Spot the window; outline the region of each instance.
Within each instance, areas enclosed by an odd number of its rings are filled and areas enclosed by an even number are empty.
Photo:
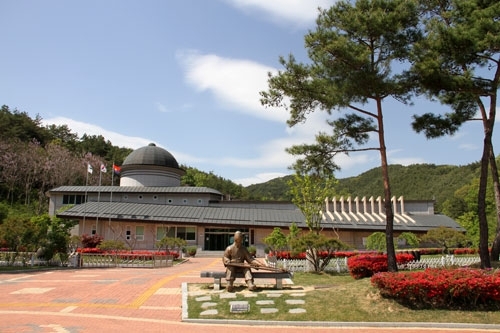
[[[198,204],[202,204],[203,202],[203,200],[202,199],[198,199],[197,202]]]
[[[168,199],[167,201],[170,205],[173,201],[172,199]]]
[[[92,225],[91,230],[91,235],[95,235],[97,233],[96,229],[96,225]]]
[[[177,227],[177,237],[188,241],[192,241],[196,240],[196,228],[194,227]]]
[[[159,241],[165,237],[175,237],[175,227],[157,227],[156,240]]]
[[[138,195],[138,199],[141,200],[143,199],[143,195]]]
[[[186,204],[187,204],[188,200],[187,199],[183,199],[183,203]]]
[[[126,240],[130,240],[131,238],[131,230],[130,226],[127,226],[126,229]]]
[[[154,201],[158,200],[158,195],[154,195],[153,198],[153,200],[156,200]]]
[[[144,226],[136,226],[135,230],[136,232],[135,239],[138,241],[144,241]]]
[[[80,204],[85,202],[85,195],[73,195],[65,194],[67,195],[63,195],[63,205],[76,204]]]

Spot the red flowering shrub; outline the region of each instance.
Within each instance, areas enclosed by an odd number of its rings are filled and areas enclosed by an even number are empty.
[[[81,248],[77,249],[77,252],[84,254],[103,254],[104,252],[104,251],[98,248],[94,247],[84,247],[86,248]]]
[[[306,254],[304,253],[293,254],[289,251],[277,251],[273,254],[275,255],[277,259],[306,259]]]
[[[477,249],[469,248],[456,248],[458,249],[454,249],[452,253],[455,255],[464,255],[477,254],[478,252],[478,250]]]
[[[83,234],[81,237],[81,241],[84,248],[96,248],[102,242],[104,238],[103,237],[96,234],[90,236],[86,234]]]
[[[443,250],[444,249],[438,248],[423,248],[419,250],[422,256],[423,255],[431,255],[442,254]]]
[[[387,255],[383,254],[378,254],[376,255],[361,255],[349,257],[347,263],[349,272],[353,278],[358,279],[370,277],[376,273],[381,272],[385,272],[388,270],[387,261]],[[404,264],[413,261],[414,259],[413,255],[405,253],[401,253],[396,255],[396,260],[398,264]]]
[[[98,248],[83,248],[76,251],[83,254],[102,254],[117,255],[121,259],[126,259],[131,260],[137,258],[137,259],[152,260],[154,255],[173,255],[174,259],[178,259],[180,255],[177,251],[158,251],[140,250],[130,251],[126,250],[108,251],[104,251]]]
[[[490,271],[466,268],[452,269],[442,268],[438,269],[428,269],[424,271],[392,273],[387,272],[375,274],[371,279],[371,283],[379,289],[382,296],[395,299],[402,304],[415,308],[477,309],[492,310],[500,310],[500,271]]]
[[[277,251],[273,253],[271,251],[268,256],[276,256],[277,259],[306,259],[306,253],[302,252],[297,254],[294,254],[289,251]],[[331,258],[342,258],[356,256],[360,254],[360,252],[356,251],[338,251],[329,254]],[[324,251],[319,253],[320,257],[324,258],[328,256],[328,251]],[[361,253],[367,254],[380,254],[380,252],[374,251],[367,251]]]

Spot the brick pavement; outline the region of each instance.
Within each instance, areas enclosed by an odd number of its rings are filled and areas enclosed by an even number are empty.
[[[403,330],[409,333],[438,331],[444,333],[462,331],[470,333],[489,332],[494,330],[473,328],[442,327],[438,328],[426,327],[371,327],[361,324],[341,323],[327,327],[317,327],[312,323],[299,323],[300,326],[288,326],[281,323],[272,323],[217,321],[204,320],[189,322],[182,321],[182,283],[191,283],[210,282],[199,277],[199,271],[211,269],[223,270],[220,258],[191,258],[185,263],[168,268],[152,269],[119,268],[115,269],[72,269],[19,273],[0,273],[0,333],[42,333],[55,332],[59,333],[114,332],[200,332],[208,333],[237,331],[243,333],[259,332],[263,329],[270,333],[276,332],[303,333],[304,329],[314,332],[338,332],[349,333],[372,332],[394,332]]]

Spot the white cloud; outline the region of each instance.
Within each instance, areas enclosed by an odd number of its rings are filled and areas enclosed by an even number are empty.
[[[318,15],[318,7],[325,9],[330,7],[336,2],[333,0],[255,0],[225,0],[230,4],[240,9],[253,11],[254,10],[267,14],[272,20],[280,23],[284,20],[303,26],[314,22]]]
[[[427,163],[423,158],[415,157],[403,157],[401,158],[389,158],[389,164],[397,164],[405,166],[407,166],[415,164],[420,164]]]
[[[233,180],[234,183],[239,184],[246,187],[247,186],[255,184],[264,183],[273,179],[285,176],[289,174],[276,172],[274,173],[261,173],[257,174],[253,177],[243,178]]]
[[[236,111],[241,112],[269,120],[285,123],[288,116],[287,112],[282,109],[278,109],[264,108],[260,103],[260,92],[267,89],[268,72],[276,72],[274,68],[264,66],[258,63],[247,60],[234,59],[221,57],[213,54],[201,54],[196,51],[179,51],[177,57],[185,70],[185,78],[188,83],[200,91],[207,91],[211,92],[221,105],[231,105]]]
[[[162,113],[166,113],[169,112],[169,111],[166,106],[159,102],[158,101],[155,105],[158,111]]]
[[[122,147],[136,149],[146,146],[154,141],[145,138],[129,136],[107,130],[99,126],[74,120],[66,117],[56,117],[42,120],[44,125],[67,125],[69,129],[80,137],[84,134],[91,135],[102,135],[105,139],[110,141],[115,146],[118,141]],[[202,163],[207,161],[205,159],[196,157],[185,153],[175,151],[168,149],[169,152],[175,157],[178,162],[183,164],[196,163]],[[159,147],[165,148],[159,143],[153,142]]]
[[[110,141],[114,146],[118,141],[121,145],[121,147],[136,149],[147,145],[153,141],[144,138],[127,136],[122,134],[107,130],[99,126],[74,120],[66,117],[55,117],[53,118],[43,120],[44,125],[49,125],[53,124],[58,126],[61,125],[67,125],[69,129],[80,137],[84,134],[91,135],[102,135],[105,139]]]
[[[466,143],[468,144],[460,144],[459,147],[460,149],[470,151],[478,150],[479,149],[478,145],[474,144]]]

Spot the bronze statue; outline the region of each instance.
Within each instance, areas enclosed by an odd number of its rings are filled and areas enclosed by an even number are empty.
[[[253,291],[256,289],[250,267],[258,267],[262,264],[251,255],[243,244],[244,236],[239,230],[234,235],[234,243],[227,247],[224,253],[223,260],[224,265],[226,268],[227,292],[233,292],[234,290],[233,284],[236,277],[236,273],[239,271],[244,272],[245,280],[248,286],[248,290]],[[249,265],[244,264],[245,260]]]

